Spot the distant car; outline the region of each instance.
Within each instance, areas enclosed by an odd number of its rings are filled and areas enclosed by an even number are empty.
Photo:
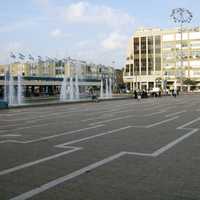
[[[156,87],[155,87],[151,90],[154,92],[159,92],[160,90],[160,88]]]
[[[159,96],[160,92],[161,92],[160,88],[156,87],[153,88],[153,89],[149,91],[150,95],[155,96]]]

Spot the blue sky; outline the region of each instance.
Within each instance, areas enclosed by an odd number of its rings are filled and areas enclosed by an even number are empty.
[[[191,24],[195,26],[199,26],[200,18],[200,14],[199,10],[200,4],[200,0],[117,0],[35,0],[0,0],[0,63],[4,63],[8,62],[8,56],[10,51],[24,53],[25,55],[32,54],[34,57],[40,55],[44,57],[46,56],[62,58],[67,56],[97,63],[111,65],[112,61],[115,61],[115,67],[122,67],[125,61],[128,39],[137,28],[142,27],[157,27],[164,28],[175,27],[175,24],[169,18],[172,8],[182,7],[187,8],[192,11],[194,17]]]

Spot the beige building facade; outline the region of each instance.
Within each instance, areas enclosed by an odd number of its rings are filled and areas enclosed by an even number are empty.
[[[116,77],[115,70],[113,67],[98,64],[89,63],[84,61],[72,59],[67,59],[57,60],[59,59],[45,61],[39,60],[33,62],[24,60],[20,62],[14,61],[12,63],[5,65],[0,65],[0,99],[4,96],[5,82],[5,77],[9,77],[9,73],[13,74],[14,81],[14,85],[17,86],[17,77],[18,73],[23,75],[22,83],[24,87],[25,96],[29,96],[33,95],[37,96],[50,95],[55,95],[59,94],[61,88],[62,82],[64,77],[71,77],[74,81],[77,74],[78,75],[79,83],[79,91],[83,93],[92,87],[100,88],[101,84],[101,80],[106,81],[107,78],[112,79],[113,87],[115,86]]]
[[[129,41],[126,62],[124,69],[123,77],[124,81],[127,85],[128,89],[132,90],[139,89],[151,90],[152,88],[159,87],[163,89],[170,89],[175,88],[180,89],[186,89],[186,85],[184,85],[184,80],[189,79],[195,83],[195,88],[198,89],[200,88],[200,28],[185,28],[182,33],[182,41],[181,38],[181,34],[179,29],[170,29],[166,30],[151,28],[146,29],[140,29],[136,31]]]
[[[77,74],[82,78],[88,79],[92,79],[101,80],[101,78],[111,78],[115,76],[115,69],[112,67],[99,64],[89,63],[79,60],[72,59],[70,60],[45,61],[29,62],[31,61],[21,62],[14,62],[10,64],[6,65],[0,65],[0,76],[4,76],[5,72],[7,71],[11,72],[13,76],[17,76],[18,74],[19,73],[26,77],[54,77],[58,78],[69,77],[73,77]]]

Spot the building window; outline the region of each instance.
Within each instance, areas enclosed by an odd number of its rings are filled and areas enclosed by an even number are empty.
[[[127,63],[125,72],[128,73],[129,71],[129,65]]]
[[[130,72],[132,76],[133,74],[133,64],[131,64],[130,67]]]
[[[153,54],[153,36],[149,37],[148,38],[148,54]]]
[[[155,60],[156,64],[155,62],[155,69],[156,71],[160,71],[161,69],[161,58],[160,57],[156,57]]]
[[[146,37],[142,37],[141,40],[141,52],[142,54],[146,54]]]
[[[144,75],[146,74],[146,59],[141,59],[141,74]]]
[[[139,38],[134,38],[134,54],[139,54]]]
[[[134,74],[137,75],[139,74],[139,59],[134,59]]]
[[[149,57],[148,62],[148,71],[149,75],[153,74],[153,57]]]
[[[155,36],[155,52],[156,54],[160,54],[161,52],[161,37],[159,36]]]

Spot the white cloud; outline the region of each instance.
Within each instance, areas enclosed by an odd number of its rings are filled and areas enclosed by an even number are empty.
[[[101,5],[92,4],[85,1],[79,1],[81,2],[71,4],[65,8],[63,10],[61,15],[67,23],[90,23],[99,25],[99,24],[103,25],[107,25],[116,28],[127,26],[130,27],[132,26],[134,22],[134,18],[126,13],[124,12],[107,6]]]
[[[56,30],[52,30],[50,33],[50,37],[51,36],[55,38],[61,37],[63,33],[62,32],[60,29],[54,29]]]
[[[70,37],[71,35],[64,32],[60,29],[58,28],[55,29],[50,32],[50,36],[54,38],[61,38]]]
[[[101,46],[102,44],[102,47],[108,50],[113,50],[125,48],[127,45],[128,37],[124,35],[117,32],[114,32],[110,33],[108,37],[102,41]]]
[[[46,21],[47,19],[43,17],[34,17],[30,18],[17,21],[10,23],[5,23],[1,25],[0,29],[0,33],[7,33],[11,32],[20,31],[26,30],[41,23]]]
[[[44,37],[45,42],[49,42],[49,46],[53,48],[43,48],[43,53],[47,55],[49,54],[57,56],[58,51],[65,55],[74,57],[78,56],[84,60],[89,60],[101,63],[111,63],[113,59],[117,62],[124,62],[123,53],[124,53],[128,43],[127,36],[131,34],[135,24],[135,18],[129,14],[122,10],[111,7],[101,3],[97,4],[95,1],[83,0],[70,1],[71,3],[66,4],[67,1],[37,0],[33,0],[40,11],[38,15],[39,19],[25,19],[25,22],[15,23],[8,26],[0,27],[0,32],[10,32],[27,30],[34,25],[37,27],[41,27],[41,38]],[[11,49],[17,49],[14,52],[24,51],[16,41],[15,43],[9,45]],[[34,43],[34,46],[30,46],[31,50],[40,53],[41,49],[40,44]],[[68,45],[61,47],[60,46],[60,41],[68,43]],[[36,41],[37,36],[30,34],[34,40]],[[26,38],[21,40],[28,45],[29,41],[26,42]],[[53,42],[52,38],[54,39],[59,42]],[[70,40],[65,40],[70,37]]]
[[[38,5],[42,7],[46,7],[49,6],[50,2],[49,0],[34,0],[34,2]]]

